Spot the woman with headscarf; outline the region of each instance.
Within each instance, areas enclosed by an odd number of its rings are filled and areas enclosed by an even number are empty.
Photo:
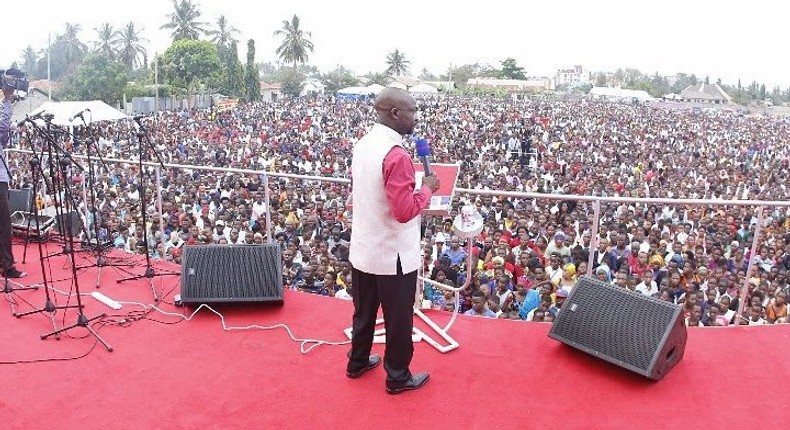
[[[595,275],[600,281],[611,284],[612,281],[611,272],[607,265],[599,265],[595,271]]]
[[[568,292],[573,288],[576,282],[576,266],[572,263],[567,263],[563,268],[562,276],[559,279],[557,285],[557,289],[562,289]]]

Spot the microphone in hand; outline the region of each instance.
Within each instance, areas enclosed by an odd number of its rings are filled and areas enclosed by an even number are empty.
[[[427,140],[422,138],[416,140],[415,145],[416,152],[418,157],[421,161],[423,165],[425,174],[426,176],[430,176],[433,174],[431,169],[430,162],[430,158],[431,152],[429,144]]]

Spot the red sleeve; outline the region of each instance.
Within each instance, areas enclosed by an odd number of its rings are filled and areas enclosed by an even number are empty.
[[[414,167],[410,156],[403,148],[396,146],[385,157],[383,165],[383,175],[387,198],[393,217],[401,223],[406,223],[418,215],[423,208],[427,207],[432,194],[431,190],[426,186],[422,186],[419,192],[414,193],[416,184]]]

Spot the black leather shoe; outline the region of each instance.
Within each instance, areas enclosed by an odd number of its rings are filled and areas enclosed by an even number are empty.
[[[388,382],[386,387],[387,393],[392,394],[397,394],[401,393],[405,391],[414,390],[418,389],[425,385],[429,379],[429,374],[426,372],[422,372],[412,376],[405,384],[397,385],[391,384]]]
[[[353,379],[359,378],[364,373],[369,370],[371,370],[379,366],[381,362],[380,356],[376,354],[371,354],[369,358],[367,366],[358,371],[353,372],[347,370],[347,377]]]
[[[19,271],[19,270],[13,267],[5,271],[4,276],[8,278],[22,278],[26,276],[26,272]]]

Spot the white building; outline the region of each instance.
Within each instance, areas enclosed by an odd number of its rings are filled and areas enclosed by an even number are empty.
[[[589,71],[585,71],[582,65],[576,65],[569,69],[561,69],[557,71],[554,79],[556,87],[564,86],[568,85],[569,86],[585,84],[589,84],[591,81],[591,75]]]
[[[299,95],[302,96],[323,95],[325,91],[326,86],[317,79],[308,79],[302,82],[302,88]]]

